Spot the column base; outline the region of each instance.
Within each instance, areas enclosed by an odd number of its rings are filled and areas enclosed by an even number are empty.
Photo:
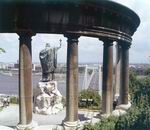
[[[127,110],[131,107],[131,103],[129,101],[128,104],[121,104],[117,106],[116,107],[116,108],[112,113],[113,116],[117,116],[118,117],[123,115],[127,113]]]
[[[36,130],[37,125],[38,126],[37,122],[33,121],[29,124],[25,125],[19,124],[16,126],[16,130],[27,130],[25,129],[32,130]]]
[[[121,104],[117,106],[116,105],[116,109],[118,109],[125,110],[125,111],[129,109],[131,107],[131,103],[129,101],[128,104]]]
[[[64,121],[63,124],[65,130],[75,130],[80,127],[79,122],[77,121],[72,122],[66,121]]]
[[[120,97],[119,93],[116,93],[114,96],[114,100],[119,100],[119,95]]]
[[[112,114],[102,114],[101,113],[100,118],[107,118]]]
[[[126,114],[127,112],[125,110],[119,109],[117,109],[113,111],[112,114],[113,116],[118,117]]]

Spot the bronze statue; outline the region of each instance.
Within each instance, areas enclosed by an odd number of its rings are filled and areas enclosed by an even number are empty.
[[[51,48],[49,43],[46,43],[45,49],[42,50],[39,55],[40,60],[42,69],[42,80],[43,82],[47,82],[51,80],[54,80],[55,76],[54,78],[54,72],[57,66],[57,52],[59,48],[60,50],[61,46],[61,38],[60,40],[60,45],[59,47],[55,47]]]

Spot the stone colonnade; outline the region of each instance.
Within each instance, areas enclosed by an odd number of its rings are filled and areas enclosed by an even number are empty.
[[[35,126],[32,119],[32,64],[32,57],[31,38],[34,34],[29,31],[22,31],[18,33],[20,42],[19,53],[19,93],[20,105],[19,103],[20,109],[20,121],[17,127],[20,130],[24,128],[29,127],[31,128]],[[78,121],[78,41],[79,35],[75,34],[68,34],[64,36],[67,37],[68,46],[67,51],[67,76],[66,99],[66,117],[63,122],[64,125],[70,127],[76,126]],[[102,40],[104,44],[103,65],[103,72],[102,95],[102,113],[105,114],[109,114],[112,112],[113,102],[113,86],[112,88],[113,80],[113,43],[114,41],[107,38],[106,38],[105,38],[99,40]],[[116,69],[116,86],[121,88],[119,92],[117,88],[115,92],[115,93],[121,96],[119,98],[119,103],[122,104],[128,104],[128,94],[129,74],[128,70],[129,64],[129,50],[130,44],[120,41],[118,41],[117,47],[118,49]]]

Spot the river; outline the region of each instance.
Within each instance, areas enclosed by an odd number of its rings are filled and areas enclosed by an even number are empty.
[[[12,76],[0,74],[0,94],[5,94],[14,95],[18,95],[18,75],[14,75]],[[64,97],[66,94],[66,81],[65,83],[66,79],[64,78],[60,80],[56,80],[58,81],[58,89]],[[36,87],[41,78],[41,76],[39,75],[33,75],[32,78],[33,83],[33,87]],[[83,82],[83,75],[79,75],[79,92],[82,88],[81,89]],[[63,77],[65,77],[64,75]]]

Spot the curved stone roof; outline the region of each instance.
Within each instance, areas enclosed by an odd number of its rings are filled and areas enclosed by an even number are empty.
[[[140,19],[136,13],[130,9],[122,5],[112,1],[108,0],[0,0],[0,32],[15,32],[22,29],[30,29],[37,33],[57,33],[61,34],[68,33],[77,33],[81,35],[96,37],[107,37],[124,40],[131,43],[131,36],[133,35],[140,23]]]

